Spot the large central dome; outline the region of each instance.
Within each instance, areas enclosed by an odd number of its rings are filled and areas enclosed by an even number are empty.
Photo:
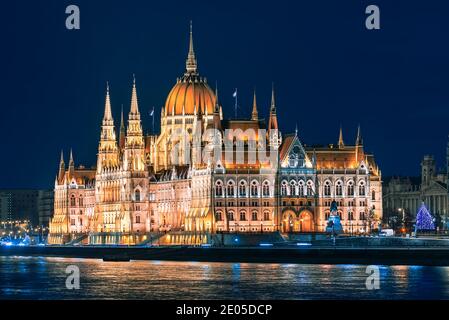
[[[192,26],[190,29],[190,40],[188,57],[186,63],[186,72],[182,78],[177,80],[177,82],[168,95],[165,105],[165,116],[176,115],[192,115],[199,110],[204,114],[207,112],[210,116],[213,112],[216,101],[215,95],[213,91],[208,85],[206,79],[200,77],[197,71],[197,64],[193,47],[193,43]]]

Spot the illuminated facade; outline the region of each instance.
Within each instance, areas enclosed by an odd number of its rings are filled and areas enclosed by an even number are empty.
[[[50,243],[58,243],[69,235],[84,234],[140,234],[161,230],[181,230],[185,232],[309,232],[324,231],[330,202],[337,199],[345,231],[362,232],[367,230],[366,222],[369,215],[382,216],[381,174],[372,156],[364,152],[360,131],[355,146],[345,146],[341,132],[338,146],[316,147],[303,145],[297,132],[283,137],[279,130],[274,90],[272,92],[268,121],[260,118],[255,92],[250,119],[225,120],[218,96],[207,84],[207,80],[198,74],[192,32],[190,32],[189,52],[186,63],[186,71],[171,90],[161,111],[161,131],[159,135],[143,135],[135,79],[132,86],[130,110],[126,127],[122,111],[119,133],[117,138],[108,85],[97,158],[95,169],[75,168],[72,154],[67,170],[62,156],[59,171],[55,181],[55,214],[50,225]]]

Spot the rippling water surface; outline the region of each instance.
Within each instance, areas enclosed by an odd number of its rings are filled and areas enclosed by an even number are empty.
[[[0,299],[7,299],[449,299],[449,267],[391,266],[380,266],[380,290],[367,290],[365,285],[366,277],[366,266],[356,265],[305,265],[283,264],[219,263],[139,261],[123,262],[103,262],[102,260],[34,257],[0,257]],[[67,275],[65,271],[69,265],[77,265],[80,270],[80,290],[68,290],[65,285]]]

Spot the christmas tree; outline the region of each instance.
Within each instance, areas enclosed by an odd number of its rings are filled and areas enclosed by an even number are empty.
[[[433,223],[433,218],[429,211],[426,207],[424,203],[423,202],[417,213],[416,218],[416,224],[417,230],[434,230],[435,228],[434,221]]]

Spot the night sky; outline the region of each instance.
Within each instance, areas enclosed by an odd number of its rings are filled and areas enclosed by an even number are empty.
[[[366,150],[374,153],[384,175],[419,175],[419,162],[424,154],[435,154],[439,168],[444,166],[447,138],[449,131],[449,1],[311,1],[139,1],[135,0],[115,1],[46,0],[42,1],[2,1],[0,21],[1,106],[0,129],[0,188],[52,188],[59,162],[60,150],[64,149],[67,163],[69,150],[73,148],[76,164],[95,165],[103,109],[106,81],[110,83],[112,107],[117,126],[122,103],[128,113],[131,95],[132,73],[136,74],[139,101],[145,131],[151,130],[150,108],[156,107],[156,125],[158,129],[160,109],[177,77],[183,75],[188,47],[189,20],[193,20],[195,49],[200,72],[214,89],[217,80],[226,119],[233,116],[233,91],[237,86],[239,93],[239,117],[250,115],[253,87],[257,89],[259,113],[266,117],[269,106],[271,83],[275,83],[279,123],[283,133],[294,132],[297,122],[301,139],[307,144],[337,143],[341,123],[346,144],[354,144],[357,125],[361,125]],[[370,31],[365,28],[365,8],[370,4],[379,5],[381,14],[381,30]],[[79,5],[81,13],[81,30],[65,29],[65,7],[71,4]]]

